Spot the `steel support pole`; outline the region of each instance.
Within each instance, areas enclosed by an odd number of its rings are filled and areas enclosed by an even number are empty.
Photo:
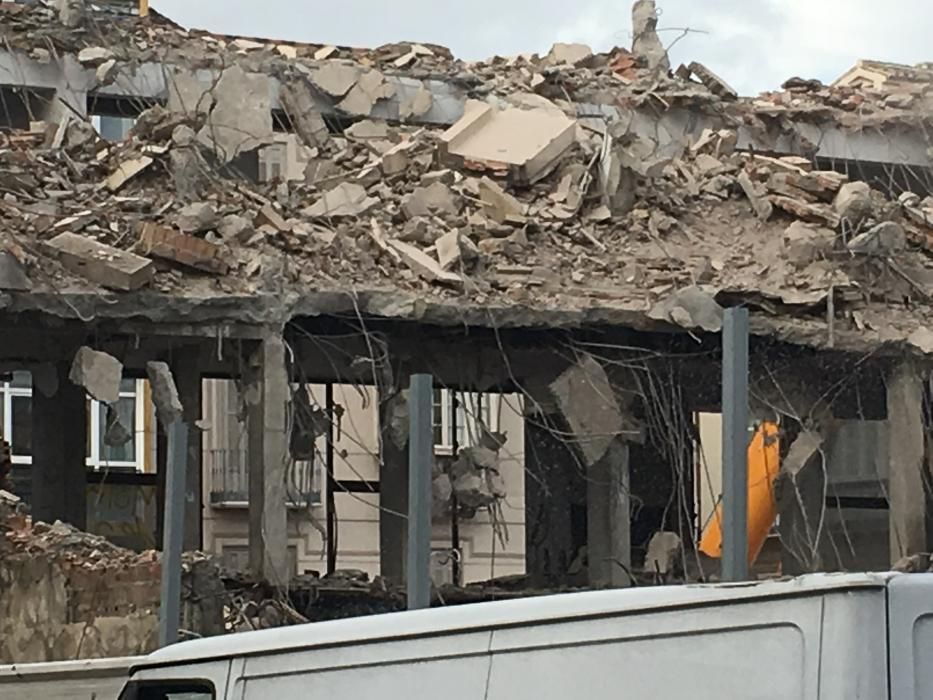
[[[721,576],[723,581],[742,581],[748,579],[748,481],[747,460],[748,438],[748,311],[744,308],[732,308],[725,310],[722,345],[722,453],[723,475],[723,520],[722,569]]]
[[[165,514],[164,518],[159,626],[159,646],[163,647],[177,642],[180,623],[181,591],[181,565],[184,529],[188,435],[188,426],[180,417],[168,427],[168,452],[166,474]]]
[[[431,586],[430,574],[433,440],[433,388],[431,375],[419,374],[411,376],[409,398],[409,488],[407,586],[408,610],[430,608]]]

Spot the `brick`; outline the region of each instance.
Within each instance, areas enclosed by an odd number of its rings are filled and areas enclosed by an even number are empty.
[[[171,229],[147,222],[143,227],[140,237],[142,249],[148,254],[197,269],[218,274],[226,274],[228,267],[224,259],[221,247],[207,241],[175,231]]]

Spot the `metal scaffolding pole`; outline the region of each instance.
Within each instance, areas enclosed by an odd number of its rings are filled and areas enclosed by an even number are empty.
[[[166,473],[166,487],[161,579],[161,592],[159,622],[159,646],[163,647],[177,642],[180,623],[181,591],[181,568],[184,528],[188,434],[188,425],[179,417],[168,428],[168,451]]]
[[[725,310],[722,344],[722,421],[723,509],[722,581],[742,581],[748,579],[748,480],[747,461],[748,439],[748,336],[749,332],[748,311],[744,307]]]
[[[411,376],[409,398],[409,489],[407,586],[408,610],[430,608],[431,588],[430,574],[433,440],[433,388],[431,375],[419,374]]]

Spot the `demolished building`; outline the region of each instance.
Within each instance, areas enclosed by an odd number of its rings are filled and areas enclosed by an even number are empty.
[[[693,416],[718,412],[722,308],[741,305],[751,309],[753,410],[760,420],[781,420],[785,458],[800,435],[818,432],[822,440],[779,480],[784,571],[879,565],[928,549],[927,404],[933,210],[930,85],[911,81],[889,95],[880,83],[830,86],[793,78],[779,91],[743,99],[711,70],[697,63],[670,72],[658,57],[621,49],[598,55],[580,46],[557,45],[549,54],[464,63],[439,46],[405,43],[368,50],[221,36],[179,28],[157,15],[68,22],[52,6],[2,3],[0,7],[3,129],[0,133],[0,370],[29,369],[33,375],[31,505],[36,519],[85,524],[87,393],[71,379],[76,357],[85,347],[117,359],[126,373],[141,377],[152,360],[171,365],[189,427],[187,546],[199,549],[201,522],[201,378],[226,376],[239,382],[248,426],[250,565],[271,582],[288,580],[286,470],[296,456],[291,434],[315,432],[314,420],[296,409],[293,387],[310,383],[365,385],[376,390],[380,432],[378,484],[358,484],[379,494],[379,570],[390,581],[404,578],[407,465],[405,387],[409,373],[425,371],[444,387],[522,395],[526,575],[536,585],[567,585],[578,573],[591,586],[630,585],[655,531],[679,532],[684,570],[701,569],[693,493],[701,479]],[[493,456],[476,450],[445,472],[452,485],[469,483],[480,508],[502,500]],[[91,128],[93,119],[132,119],[128,132],[106,141]],[[883,434],[884,450],[858,452]]]

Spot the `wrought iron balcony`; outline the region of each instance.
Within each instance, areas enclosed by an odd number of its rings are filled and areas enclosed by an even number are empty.
[[[246,450],[215,449],[203,451],[203,473],[210,474],[210,504],[215,507],[244,508],[249,506],[249,464]],[[288,469],[286,482],[287,506],[293,508],[304,508],[321,503],[320,482],[315,466],[310,461],[292,462]]]

